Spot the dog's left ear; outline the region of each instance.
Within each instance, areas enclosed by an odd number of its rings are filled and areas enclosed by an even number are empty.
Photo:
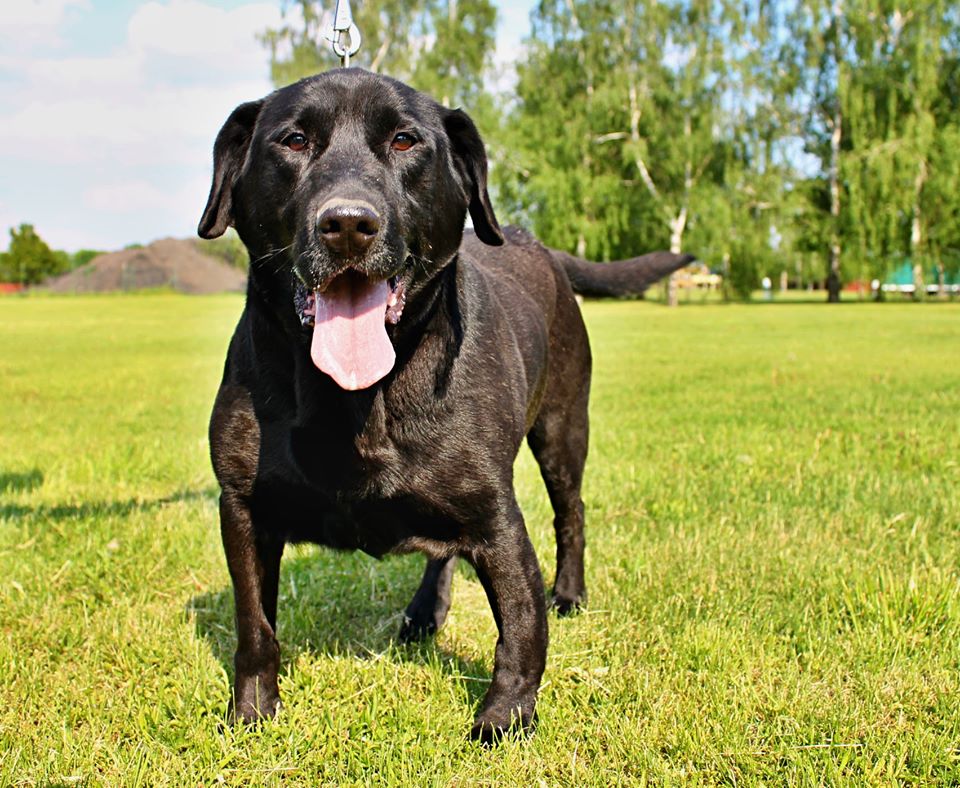
[[[487,159],[484,146],[476,127],[467,114],[460,110],[451,110],[444,116],[444,124],[447,135],[451,143],[454,159],[468,185],[470,196],[468,207],[477,237],[486,244],[497,246],[504,244],[504,238],[490,201],[487,186]]]
[[[207,203],[198,226],[198,235],[206,239],[216,238],[222,235],[233,222],[232,203],[232,189],[242,168],[256,121],[263,103],[262,100],[239,105],[231,114],[218,134],[214,147],[214,170],[211,188]]]

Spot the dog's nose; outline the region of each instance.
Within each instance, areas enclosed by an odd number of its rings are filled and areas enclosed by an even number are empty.
[[[317,225],[320,236],[331,252],[341,258],[350,258],[364,254],[375,238],[380,228],[380,218],[374,207],[365,201],[337,199],[326,202],[320,209],[317,216]]]

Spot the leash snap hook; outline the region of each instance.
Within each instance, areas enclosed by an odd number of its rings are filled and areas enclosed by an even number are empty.
[[[353,20],[349,0],[338,0],[335,7],[333,24],[324,33],[324,38],[331,42],[333,51],[341,60],[341,67],[349,67],[351,58],[360,48],[362,40],[360,32]]]

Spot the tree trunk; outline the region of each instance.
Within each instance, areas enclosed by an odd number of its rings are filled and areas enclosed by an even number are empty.
[[[910,244],[910,253],[914,266],[915,275],[914,275],[916,288],[915,295],[920,296],[920,289],[923,284],[922,215],[920,205],[923,188],[927,175],[926,161],[921,157],[914,183],[914,196],[912,214]],[[940,290],[942,295],[942,281]],[[918,278],[917,271],[921,272]],[[925,291],[922,295],[926,295]]]
[[[829,174],[830,182],[831,216],[830,268],[827,280],[828,302],[836,303],[840,301],[841,280],[840,273],[841,250],[839,234],[840,201],[839,162],[842,128],[842,117],[838,98],[837,107],[834,114],[831,138],[831,156]]]
[[[922,266],[918,263],[914,262],[913,269],[914,293],[913,295],[915,300],[922,300],[926,295],[924,275]]]
[[[723,281],[721,285],[723,293],[723,299],[725,303],[730,300],[729,287],[730,259],[731,257],[729,251],[724,251],[722,258]]]
[[[687,209],[685,205],[681,210],[677,217],[670,222],[671,235],[670,242],[670,249],[671,253],[677,254],[681,253],[682,247],[682,236],[684,231],[687,218]],[[665,303],[669,306],[678,306],[678,300],[676,274],[672,273],[665,282]]]
[[[385,36],[383,40],[372,59],[369,69],[374,73],[378,73],[382,67],[383,63],[392,43],[391,37]]]
[[[681,211],[679,215],[674,218],[670,218],[670,211],[652,178],[641,155],[634,155],[634,162],[643,183],[657,206],[663,213],[668,222],[671,232],[671,252],[679,253],[682,242],[682,236],[686,220],[686,207]],[[636,83],[631,79],[628,89],[631,128],[630,133],[630,138],[637,150],[641,139],[639,131],[639,123],[641,114]],[[673,273],[663,282],[664,302],[669,306],[677,306],[676,280]]]
[[[841,252],[839,228],[840,208],[840,154],[842,138],[842,114],[840,88],[840,35],[839,26],[842,13],[842,4],[840,0],[835,0],[832,7],[832,23],[836,32],[837,39],[834,43],[834,63],[836,70],[836,103],[831,123],[829,181],[831,204],[830,270],[827,279],[828,302],[836,303],[840,301],[841,279],[840,263],[841,259]]]

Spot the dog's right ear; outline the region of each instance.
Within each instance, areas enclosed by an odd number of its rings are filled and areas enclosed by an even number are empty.
[[[220,237],[233,222],[232,203],[232,190],[243,165],[258,115],[263,104],[262,100],[239,105],[231,114],[218,134],[214,147],[214,170],[212,184],[207,203],[198,226],[198,236],[209,239]]]

